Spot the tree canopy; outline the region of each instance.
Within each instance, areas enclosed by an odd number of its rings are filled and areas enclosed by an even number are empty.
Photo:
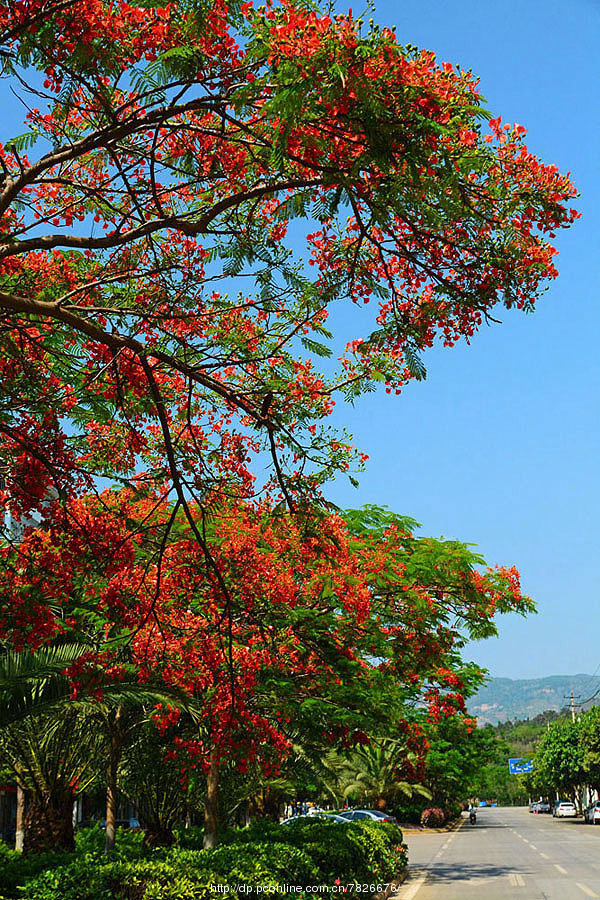
[[[367,28],[350,14],[331,17],[304,0],[254,8],[251,3],[109,4],[98,0],[29,0],[0,7],[4,78],[27,98],[26,132],[4,137],[1,148],[0,317],[3,391],[0,420],[7,489],[17,513],[37,508],[48,495],[94,489],[99,477],[174,498],[192,521],[189,499],[204,510],[216,492],[252,497],[265,492],[295,508],[334,472],[349,470],[353,453],[348,440],[326,426],[336,395],[351,398],[383,381],[390,392],[424,373],[419,354],[438,338],[449,344],[472,335],[498,304],[530,310],[546,281],[555,277],[553,235],[578,215],[568,205],[575,192],[569,179],[527,152],[523,128],[489,116],[473,75],[399,42],[391,29]],[[327,331],[331,305],[341,300],[361,308],[349,335]],[[318,357],[333,357],[318,371]]]

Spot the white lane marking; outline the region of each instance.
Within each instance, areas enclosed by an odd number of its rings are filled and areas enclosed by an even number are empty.
[[[525,886],[525,882],[523,876],[517,873],[510,873],[508,877],[511,887],[518,887]]]
[[[544,859],[548,859],[550,858],[549,855],[545,854],[545,853],[540,851],[540,856],[544,858]]]
[[[562,874],[566,875],[568,874],[567,870],[558,864],[554,864],[554,867]]]
[[[391,896],[390,900],[398,899],[396,900],[412,900],[416,895],[427,879],[428,872],[426,871],[413,882],[412,880],[408,883],[407,892],[403,893],[398,892]],[[451,833],[446,842],[436,853],[429,864],[430,867],[435,861],[451,843],[455,840],[458,830]]]
[[[518,837],[522,839],[522,835],[520,833],[516,832],[515,833]]]
[[[582,883],[576,883],[576,886],[584,893],[588,896],[594,898],[598,898],[599,895],[596,893],[586,885]]]
[[[538,849],[535,845],[531,844],[531,849],[537,850]]]
[[[413,884],[409,886],[408,892],[404,895],[403,900],[413,900],[417,893],[423,885],[426,879],[426,874],[422,874]],[[393,896],[399,896],[398,894]]]

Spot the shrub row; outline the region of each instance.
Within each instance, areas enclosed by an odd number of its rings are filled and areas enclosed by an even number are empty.
[[[393,825],[364,822],[347,825],[317,821],[300,820],[288,826],[264,825],[226,834],[223,845],[211,851],[201,849],[201,830],[185,836],[185,845],[161,850],[145,851],[139,835],[119,833],[118,851],[111,857],[104,856],[100,850],[101,834],[96,828],[80,837],[75,855],[59,854],[49,857],[22,857],[5,848],[0,853],[0,900],[19,897],[23,900],[220,900],[246,900],[252,888],[291,884],[303,887],[316,884],[332,885],[337,878],[345,882],[380,883],[393,881],[406,865],[406,853],[400,830]],[[244,884],[244,891],[235,890]]]

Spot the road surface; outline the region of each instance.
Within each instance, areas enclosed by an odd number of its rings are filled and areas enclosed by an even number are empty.
[[[422,833],[405,835],[409,850],[409,877],[394,896],[394,900],[506,900],[583,900],[600,897],[600,826],[585,825],[582,819],[556,819],[549,815],[533,815],[525,808],[482,808],[477,811],[477,824],[471,827],[465,817],[458,831],[447,833]]]

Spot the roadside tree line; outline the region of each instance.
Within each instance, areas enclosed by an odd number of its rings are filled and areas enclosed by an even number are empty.
[[[595,706],[573,718],[567,710],[560,712],[548,711],[528,720],[500,723],[495,727],[488,725],[479,731],[486,747],[472,782],[472,795],[512,805],[525,805],[531,798],[544,797],[552,802],[558,799],[573,799],[580,812],[585,802],[600,793],[600,708]],[[531,775],[513,775],[509,773],[508,760],[513,757],[533,759],[534,771]]]
[[[551,723],[541,737],[534,757],[535,773],[529,781],[532,792],[556,797],[572,799],[580,812],[593,793],[595,797],[600,796],[600,707],[595,706],[576,717],[574,721],[566,716]]]
[[[319,532],[302,527],[285,511],[231,508],[206,524],[205,538],[235,601],[235,613],[228,608],[217,577],[208,577],[185,517],[174,508],[145,507],[145,517],[158,527],[130,537],[130,522],[141,514],[122,493],[106,492],[99,498],[72,501],[69,528],[47,520],[39,527],[28,526],[19,542],[3,548],[2,594],[10,599],[0,657],[0,743],[3,761],[19,789],[25,849],[73,847],[72,804],[78,793],[105,791],[108,850],[113,846],[119,793],[136,804],[150,843],[170,843],[175,822],[203,812],[206,846],[216,843],[218,826],[230,820],[243,805],[258,814],[271,813],[286,793],[276,787],[282,771],[297,787],[288,789],[288,798],[343,800],[365,798],[384,807],[429,779],[431,796],[444,807],[458,799],[473,726],[465,711],[465,699],[482,680],[480,669],[463,661],[460,651],[467,639],[493,634],[495,613],[530,609],[531,601],[521,595],[515,570],[480,570],[483,560],[465,544],[414,536],[414,522],[373,507],[318,518]],[[144,576],[162,551],[160,592],[144,588]],[[172,518],[170,548],[156,547],[161,523]],[[312,771],[313,791],[297,780],[303,771]],[[222,622],[231,615],[224,640]]]

